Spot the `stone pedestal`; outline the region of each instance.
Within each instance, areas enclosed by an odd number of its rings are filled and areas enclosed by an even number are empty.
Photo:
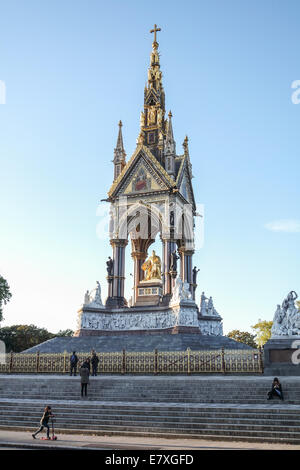
[[[223,329],[222,318],[218,315],[200,315],[198,316],[199,326],[201,334],[206,335],[223,336]]]
[[[264,374],[275,377],[276,376],[300,376],[300,348],[298,354],[296,349],[300,347],[300,336],[295,336],[285,337],[282,336],[278,337],[273,337],[264,345]]]
[[[162,281],[158,280],[153,280],[146,281],[140,281],[137,287],[136,299],[135,306],[147,306],[151,305],[155,306],[159,305],[161,299],[163,295]]]

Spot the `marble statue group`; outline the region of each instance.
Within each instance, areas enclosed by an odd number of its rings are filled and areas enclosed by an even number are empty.
[[[300,314],[298,306],[295,305],[295,302],[298,297],[297,293],[294,291],[290,291],[286,298],[283,300],[282,305],[278,304],[274,317],[271,331],[272,337],[291,336],[300,336]],[[299,305],[299,301],[297,304]]]

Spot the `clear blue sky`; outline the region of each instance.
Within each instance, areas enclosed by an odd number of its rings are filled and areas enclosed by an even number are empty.
[[[32,323],[55,332],[62,328],[75,328],[76,314],[85,292],[99,280],[106,297],[105,261],[110,252],[109,242],[96,237],[97,205],[106,195],[112,180],[112,158],[117,136],[117,122],[122,118],[125,148],[128,157],[134,152],[152,39],[149,31],[156,22],[162,29],[159,39],[167,109],[171,109],[178,152],[186,133],[189,137],[196,201],[205,205],[205,244],[195,255],[195,265],[200,266],[198,296],[203,290],[214,298],[216,307],[224,319],[225,333],[235,328],[251,331],[251,327],[259,318],[271,320],[276,306],[290,290],[300,291],[299,135],[300,106],[291,103],[292,81],[300,79],[299,30],[300,5],[298,1],[241,0],[237,1],[151,1],[151,9],[147,1],[56,1],[1,1],[0,33],[0,80],[5,81],[7,90],[6,104],[0,106],[0,273],[8,279],[13,295],[11,302],[5,309],[3,326],[19,323]],[[127,290],[129,294],[131,279],[128,275]]]

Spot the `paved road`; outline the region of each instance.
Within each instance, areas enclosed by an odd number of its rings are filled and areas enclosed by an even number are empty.
[[[20,448],[27,449],[67,449],[122,450],[188,450],[192,451],[201,450],[300,450],[300,445],[260,443],[209,441],[200,439],[170,439],[139,437],[121,436],[94,436],[82,435],[60,434],[57,441],[53,441],[33,440],[30,432],[21,432],[0,430],[0,449],[16,449]]]

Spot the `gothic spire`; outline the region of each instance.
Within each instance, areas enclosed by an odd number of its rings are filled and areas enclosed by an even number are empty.
[[[165,112],[165,97],[162,82],[162,73],[160,69],[160,61],[158,49],[157,34],[161,29],[154,25],[154,29],[150,30],[150,33],[154,33],[154,40],[152,44],[152,50],[150,56],[150,65],[148,69],[148,74],[147,81],[144,92],[144,109],[141,113],[140,124],[141,132],[144,136],[144,145],[149,147],[154,156],[162,163],[163,157],[163,153],[161,143],[162,137],[165,133],[166,122],[164,118]]]
[[[114,150],[114,179],[116,179],[121,172],[124,167],[126,163],[126,154],[124,149],[122,131],[122,122],[120,119],[119,124],[119,129],[116,148]]]
[[[172,115],[171,111],[169,111],[168,118],[167,129],[165,141],[165,146],[164,150],[165,162],[166,170],[169,174],[174,176],[175,172],[175,166],[176,148],[176,144],[174,139],[172,123]]]

